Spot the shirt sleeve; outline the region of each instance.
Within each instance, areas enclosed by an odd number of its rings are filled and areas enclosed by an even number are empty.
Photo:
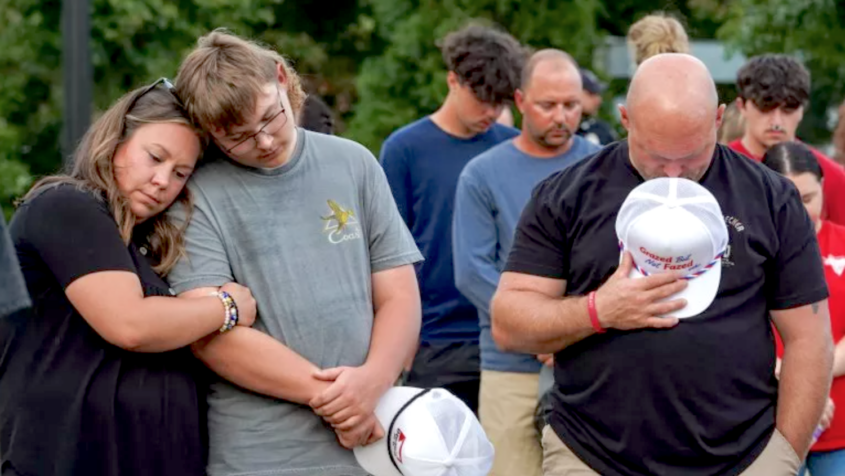
[[[504,271],[514,272],[564,280],[568,278],[569,256],[569,245],[566,235],[567,225],[563,215],[562,204],[552,205],[556,195],[552,181],[559,175],[556,174],[547,179],[535,188],[530,201],[523,210],[515,232],[513,245]]]
[[[383,145],[380,154],[380,162],[384,170],[385,175],[396,204],[399,214],[409,228],[413,227],[414,220],[412,198],[412,186],[410,180],[410,173],[408,167],[408,158],[404,149],[396,140],[387,139]]]
[[[0,212],[0,289],[4,290],[0,294],[0,319],[31,305],[29,297],[10,236],[7,231],[3,214]]]
[[[385,173],[376,160],[369,152],[365,150],[365,156],[366,183],[363,191],[364,201],[366,238],[369,244],[371,267],[373,273],[408,264],[412,264],[422,261],[422,257],[406,224],[401,216],[391,192]]]
[[[827,298],[828,294],[820,252],[813,225],[802,204],[796,190],[791,186],[785,186],[774,197],[783,197],[781,203],[776,207],[774,217],[779,245],[777,253],[769,263],[766,270],[769,305],[770,310],[780,310],[793,308],[821,301]]]
[[[121,238],[118,227],[106,205],[91,194],[69,185],[63,185],[43,192],[23,206],[27,208],[18,212],[26,213],[22,241],[33,250],[50,270],[64,289],[80,277],[102,271],[122,271],[137,272],[127,246]]]
[[[453,257],[456,288],[478,309],[489,315],[489,305],[498,284],[500,272],[496,265],[496,256],[499,239],[494,217],[494,202],[486,189],[478,184],[473,176],[467,174],[467,168],[464,173],[460,176],[457,187],[453,228]]]
[[[185,254],[176,264],[166,278],[177,294],[201,287],[218,287],[230,282],[235,281],[222,236],[212,217],[210,206],[202,199],[202,195],[197,191],[193,190],[195,202],[184,237]],[[185,222],[188,211],[180,204],[175,204],[168,213],[179,226]]]

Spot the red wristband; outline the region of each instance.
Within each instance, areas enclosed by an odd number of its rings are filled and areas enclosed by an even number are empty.
[[[597,333],[605,333],[606,329],[602,327],[602,326],[598,319],[598,314],[596,306],[596,292],[594,291],[588,294],[588,311],[590,319],[592,326]]]

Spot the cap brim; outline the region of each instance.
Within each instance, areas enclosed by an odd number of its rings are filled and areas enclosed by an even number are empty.
[[[683,290],[663,300],[668,301],[680,299],[686,299],[687,305],[683,308],[670,314],[670,316],[682,319],[696,316],[702,313],[711,305],[717,294],[720,282],[721,274],[721,259],[714,266],[701,275],[692,279],[688,280],[688,286]],[[641,278],[644,276],[634,267],[629,275],[630,278]]]
[[[379,402],[375,410],[376,415],[385,432],[385,437],[370,445],[357,447],[353,449],[354,456],[363,469],[373,476],[403,476],[391,462],[388,447],[389,435],[387,435],[391,422],[403,405],[422,391],[422,389],[413,387],[393,387],[386,392]]]

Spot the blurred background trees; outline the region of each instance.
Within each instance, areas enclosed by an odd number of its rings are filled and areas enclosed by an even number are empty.
[[[845,9],[832,0],[556,0],[322,0],[318,2],[282,0],[91,0],[95,111],[101,111],[126,91],[164,76],[174,77],[181,58],[192,48],[199,36],[219,26],[274,46],[291,59],[304,78],[307,92],[321,95],[336,113],[340,133],[364,144],[377,154],[382,141],[396,128],[437,109],[446,92],[445,72],[435,41],[449,31],[472,20],[499,25],[532,48],[555,47],[568,51],[583,65],[591,66],[593,54],[606,35],[624,36],[631,23],[657,9],[676,15],[687,27],[692,39],[721,39],[734,51],[750,55],[766,52],[799,53],[814,75],[814,101],[800,132],[808,142],[824,142],[830,136],[828,110],[845,96],[845,30]],[[62,72],[61,0],[0,0],[0,131],[0,202],[8,216],[13,198],[25,191],[34,177],[54,172],[61,166]],[[626,84],[614,84],[618,93]]]

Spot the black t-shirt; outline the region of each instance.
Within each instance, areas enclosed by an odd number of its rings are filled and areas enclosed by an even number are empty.
[[[5,219],[0,209],[0,291],[0,318],[22,310],[28,308],[31,304],[19,266],[14,247],[6,229]]]
[[[205,399],[198,380],[204,370],[187,348],[161,353],[133,353],[111,345],[92,329],[67,299],[64,289],[78,277],[105,270],[129,271],[138,274],[146,296],[171,296],[167,283],[155,274],[137,244],[124,245],[107,206],[89,193],[65,184],[45,191],[19,208],[11,223],[10,230],[33,305],[32,312],[0,320],[0,465],[10,463],[19,473],[33,476],[100,475],[205,475]]]
[[[670,330],[610,331],[589,337],[555,354],[552,427],[565,444],[596,471],[607,476],[656,475],[737,475],[761,453],[774,430],[777,384],[774,374],[775,349],[768,311],[795,307],[823,300],[828,296],[819,251],[812,225],[793,186],[786,179],[723,146],[717,146],[711,166],[700,182],[719,202],[729,230],[729,249],[723,259],[722,275],[717,298],[703,314],[683,320]],[[506,270],[568,281],[566,295],[584,295],[598,288],[618,267],[619,251],[614,222],[627,194],[644,180],[629,162],[627,142],[612,144],[592,158],[548,178],[537,187],[520,220]]]

